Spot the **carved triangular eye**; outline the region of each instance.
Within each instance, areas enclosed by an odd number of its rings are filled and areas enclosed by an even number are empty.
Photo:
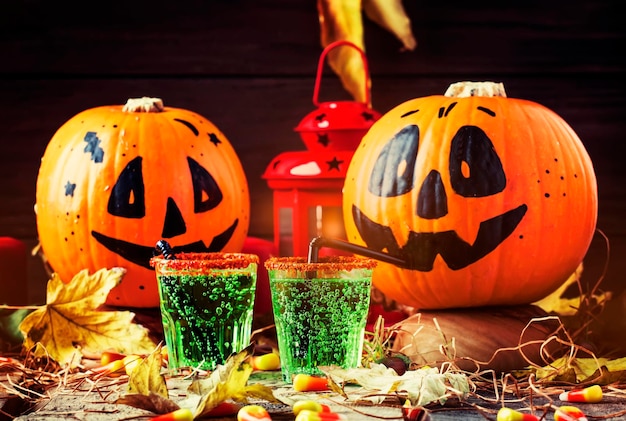
[[[194,213],[199,213],[208,211],[218,206],[224,197],[217,183],[210,173],[197,162],[191,158],[187,158],[192,180],[194,196]]]
[[[130,218],[141,218],[145,216],[145,193],[142,172],[142,157],[137,157],[127,164],[127,165],[122,171],[111,191],[107,209],[109,213],[115,216]]]

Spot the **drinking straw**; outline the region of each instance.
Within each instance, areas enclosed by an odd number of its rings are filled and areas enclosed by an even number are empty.
[[[162,254],[165,259],[172,260],[176,259],[176,258],[170,245],[167,241],[163,240],[158,240],[155,246],[155,256],[159,254]]]
[[[402,267],[406,267],[407,264],[405,260],[390,255],[390,254],[378,251],[342,240],[331,238],[327,238],[319,236],[310,241],[309,248],[308,263],[317,263],[319,258],[319,249],[323,247],[333,248],[339,250],[356,254]]]

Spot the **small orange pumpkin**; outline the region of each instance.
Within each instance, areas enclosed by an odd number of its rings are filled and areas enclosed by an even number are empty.
[[[120,285],[111,290],[106,304],[128,307],[158,307],[159,299],[155,274],[149,264],[156,242],[166,238],[175,251],[241,251],[248,230],[250,209],[248,186],[243,168],[231,144],[222,132],[207,119],[191,111],[163,106],[162,100],[154,98],[130,99],[126,105],[96,107],[79,113],[61,126],[51,139],[44,153],[37,180],[35,211],[40,245],[51,267],[65,283],[83,268],[92,272],[101,268],[124,267],[127,271]]]
[[[597,185],[592,163],[580,139],[564,120],[546,107],[527,100],[507,98],[502,84],[486,83],[453,84],[446,94],[413,99],[399,105],[381,117],[364,136],[351,161],[344,186],[343,210],[348,240],[405,260],[406,265],[379,264],[374,273],[373,284],[387,296],[400,303],[420,309],[529,304],[550,294],[574,272],[588,250],[597,222]]]

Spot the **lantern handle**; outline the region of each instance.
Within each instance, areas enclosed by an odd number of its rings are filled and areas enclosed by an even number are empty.
[[[370,91],[368,87],[369,73],[368,63],[364,51],[355,44],[346,40],[339,40],[333,42],[327,46],[325,48],[322,52],[319,59],[313,96],[313,102],[315,106],[319,106],[319,101],[318,101],[322,75],[326,56],[330,50],[342,45],[349,46],[355,49],[360,53],[363,64],[365,80],[364,79],[365,97],[364,103],[368,108],[370,105]]]

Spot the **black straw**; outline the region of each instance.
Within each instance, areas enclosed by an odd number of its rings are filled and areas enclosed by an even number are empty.
[[[164,240],[158,240],[155,247],[155,256],[161,254],[162,254],[165,259],[174,260],[177,258],[173,252],[172,248],[168,242]]]
[[[383,252],[373,250],[366,247],[351,243],[342,240],[320,237],[316,237],[310,242],[309,246],[308,263],[314,263],[318,262],[320,248],[325,247],[332,248],[356,254],[402,267],[406,267],[406,262],[402,259],[395,257]]]

